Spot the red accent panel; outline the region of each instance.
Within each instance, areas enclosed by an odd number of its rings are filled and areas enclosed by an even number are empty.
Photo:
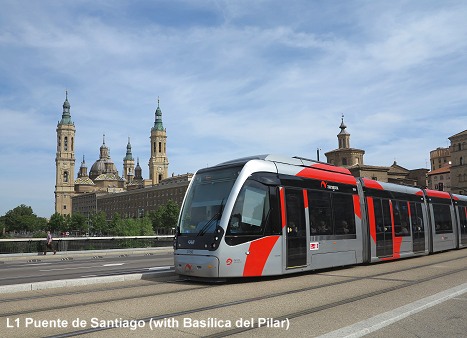
[[[283,187],[281,187],[280,190],[280,195],[281,213],[282,227],[283,229],[286,225],[286,218],[285,201],[285,191]]]
[[[426,192],[428,196],[433,197],[449,199],[451,198],[450,194],[446,192],[434,190],[431,190],[427,189]]]
[[[358,195],[353,195],[353,197],[354,211],[356,216],[361,219],[362,218],[361,214],[361,210],[360,206],[359,197]]]
[[[268,258],[275,244],[280,236],[269,236],[251,242],[249,249],[249,254],[246,259],[243,274],[243,276],[261,276],[265,265]]]
[[[306,190],[303,190],[304,206],[305,209],[308,209],[308,194]]]
[[[322,180],[340,183],[352,185],[356,185],[356,180],[354,176],[333,172],[323,171],[325,170],[319,170],[311,168],[305,168],[298,173],[297,176],[302,177],[310,178],[318,180]]]
[[[310,166],[313,168],[315,168],[324,170],[331,171],[344,174],[351,175],[351,172],[347,169],[346,168],[333,166],[321,163],[317,163]]]
[[[367,197],[368,214],[370,231],[370,235],[374,242],[375,244],[376,242],[376,228],[374,211],[374,207],[373,198],[371,197]]]
[[[400,250],[402,242],[402,237],[395,237],[393,234],[393,258],[395,259],[400,258]],[[394,230],[393,228],[393,232],[394,234]]]
[[[378,181],[377,183],[377,181],[365,178],[363,178],[364,186],[368,188],[376,189],[380,190],[384,190],[384,189]]]

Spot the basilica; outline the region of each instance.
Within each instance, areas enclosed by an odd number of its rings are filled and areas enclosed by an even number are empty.
[[[142,169],[137,158],[136,165],[132,153],[130,139],[128,139],[126,154],[123,160],[123,175],[119,175],[117,168],[110,155],[110,151],[105,142],[105,134],[101,145],[99,159],[94,162],[89,171],[83,156],[76,180],[74,179],[75,167],[75,133],[76,129],[71,116],[67,92],[63,107],[62,117],[57,126],[56,173],[55,196],[55,212],[64,215],[72,213],[72,198],[84,194],[101,194],[118,193],[148,187],[155,186],[168,177],[168,168],[169,164],[166,151],[167,134],[162,122],[162,112],[159,105],[159,99],[155,115],[155,122],[150,132],[151,150],[149,161],[149,179],[142,178]]]

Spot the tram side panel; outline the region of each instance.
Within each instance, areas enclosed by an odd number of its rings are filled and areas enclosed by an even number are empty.
[[[296,208],[287,205],[287,199],[285,197],[286,223],[293,214],[304,215],[306,238],[296,240],[305,245],[306,259],[295,265],[288,262],[287,258],[290,253],[293,231],[284,231],[284,255],[286,259],[284,263],[284,273],[294,272],[298,269],[304,269],[303,264],[308,265],[307,270],[311,270],[362,263],[363,259],[361,208],[356,186],[356,179],[349,174],[339,173],[307,167],[295,174],[296,178],[290,180],[285,175],[281,178],[287,197],[287,191],[294,190],[303,197]],[[279,172],[284,173],[287,169],[278,164]]]
[[[426,207],[424,202],[423,193],[421,189],[380,182],[364,178],[359,180],[363,187],[364,199],[366,203],[366,218],[369,229],[369,242],[371,262],[395,259],[428,253],[428,224],[426,214]]]
[[[458,247],[463,248],[467,247],[467,196],[459,195],[453,195],[454,208],[456,219],[458,238]]]
[[[453,249],[458,247],[457,227],[455,223],[454,207],[452,203],[451,196],[446,192],[431,190],[426,189],[425,192],[427,197],[429,214],[431,229],[432,252],[439,252]]]

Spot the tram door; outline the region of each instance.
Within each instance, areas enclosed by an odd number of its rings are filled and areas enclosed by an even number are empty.
[[[292,268],[305,266],[307,263],[307,244],[306,227],[304,203],[302,190],[286,189],[285,191],[286,217],[286,268]]]
[[[410,215],[412,228],[413,244],[413,253],[420,252],[425,252],[425,224],[423,223],[423,219],[421,203],[415,202],[410,202]]]
[[[390,211],[390,207],[389,200],[385,199],[374,198],[374,211],[375,215],[376,235],[376,257],[393,257],[393,246],[392,225]]]

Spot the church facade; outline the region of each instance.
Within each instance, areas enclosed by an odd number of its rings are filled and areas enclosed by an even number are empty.
[[[159,99],[155,115],[155,121],[150,133],[151,151],[149,162],[149,179],[143,179],[142,174],[142,169],[137,158],[136,166],[132,153],[130,139],[128,139],[126,154],[123,160],[123,169],[122,176],[119,175],[117,168],[110,155],[110,151],[105,142],[105,134],[100,149],[99,159],[95,161],[89,170],[83,157],[76,179],[74,179],[75,169],[75,137],[76,129],[71,117],[70,106],[68,99],[68,93],[66,93],[61,120],[58,122],[56,130],[57,134],[56,163],[55,206],[55,212],[64,215],[70,215],[73,210],[73,200],[81,200],[74,198],[86,194],[92,194],[101,196],[114,193],[119,193],[158,185],[164,180],[168,178],[168,169],[169,163],[167,155],[167,134],[162,122],[162,112],[159,105]],[[96,206],[93,211],[98,211]]]

